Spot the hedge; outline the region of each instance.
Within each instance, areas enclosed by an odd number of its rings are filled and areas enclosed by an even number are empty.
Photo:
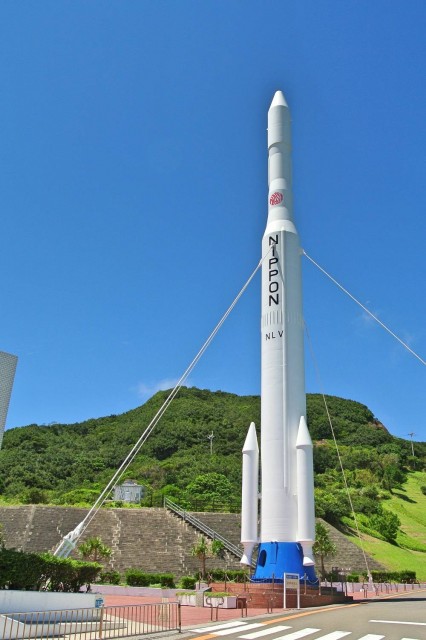
[[[125,572],[126,583],[130,586],[147,587],[154,584],[160,584],[164,588],[175,588],[175,579],[173,574],[148,573],[136,568],[130,568]]]
[[[104,584],[119,585],[121,580],[121,576],[119,572],[117,571],[109,570],[111,571],[101,571],[98,580],[99,583]]]
[[[5,549],[0,549],[0,589],[31,590],[39,590],[43,588],[52,591],[78,592],[83,585],[95,582],[102,568],[100,564],[84,562],[67,558],[58,558],[48,553],[37,554]]]

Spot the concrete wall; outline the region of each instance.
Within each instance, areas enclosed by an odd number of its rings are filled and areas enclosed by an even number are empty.
[[[0,590],[0,613],[14,613],[33,612],[52,611],[70,609],[95,608],[97,606],[102,606],[103,600],[101,595],[93,593],[74,593],[52,592],[21,591],[13,590]]]

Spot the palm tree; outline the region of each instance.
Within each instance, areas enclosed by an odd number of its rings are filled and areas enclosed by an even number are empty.
[[[191,555],[198,558],[200,562],[200,566],[201,570],[200,573],[203,580],[206,576],[206,562],[207,558],[216,557],[223,558],[225,550],[224,544],[219,540],[215,539],[209,543],[204,536],[200,535],[197,542],[191,550]]]
[[[321,573],[323,579],[326,573],[324,562],[324,558],[336,555],[336,545],[331,541],[328,528],[320,522],[317,522],[315,528],[315,541],[313,545],[313,551],[315,555],[319,556],[321,564]]]
[[[210,552],[210,546],[204,536],[199,536],[197,543],[192,547],[191,551],[191,555],[198,558],[200,562],[200,569],[201,578],[205,579],[206,575],[206,560]]]
[[[105,559],[110,558],[112,554],[112,550],[107,546],[103,543],[100,537],[94,537],[90,538],[79,546],[78,551],[84,560],[95,562],[100,562],[101,559]]]

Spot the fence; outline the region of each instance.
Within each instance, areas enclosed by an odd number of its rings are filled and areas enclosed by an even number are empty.
[[[168,631],[181,631],[181,612],[179,602],[169,603],[103,607],[99,608],[77,609],[37,612],[0,614],[0,640],[49,640],[53,637],[65,640],[105,640]]]

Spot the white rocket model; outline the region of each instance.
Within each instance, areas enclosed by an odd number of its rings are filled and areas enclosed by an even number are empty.
[[[17,356],[1,351],[0,352],[0,449],[2,445],[3,436],[10,399],[12,391],[18,357]]]
[[[252,421],[242,450],[243,454],[242,471],[242,500],[241,541],[245,550],[240,562],[245,565],[251,565],[253,549],[258,542],[258,483],[259,451],[256,433],[255,425]]]
[[[293,218],[291,159],[291,131],[289,110],[282,91],[277,91],[273,99],[268,114],[269,187],[267,224],[262,243],[261,349],[261,527],[258,559],[254,580],[281,579],[284,572],[298,573],[302,577],[307,574],[308,579],[315,579],[312,550],[315,534],[312,442],[306,424],[306,397],[305,393],[301,263],[301,249]]]

